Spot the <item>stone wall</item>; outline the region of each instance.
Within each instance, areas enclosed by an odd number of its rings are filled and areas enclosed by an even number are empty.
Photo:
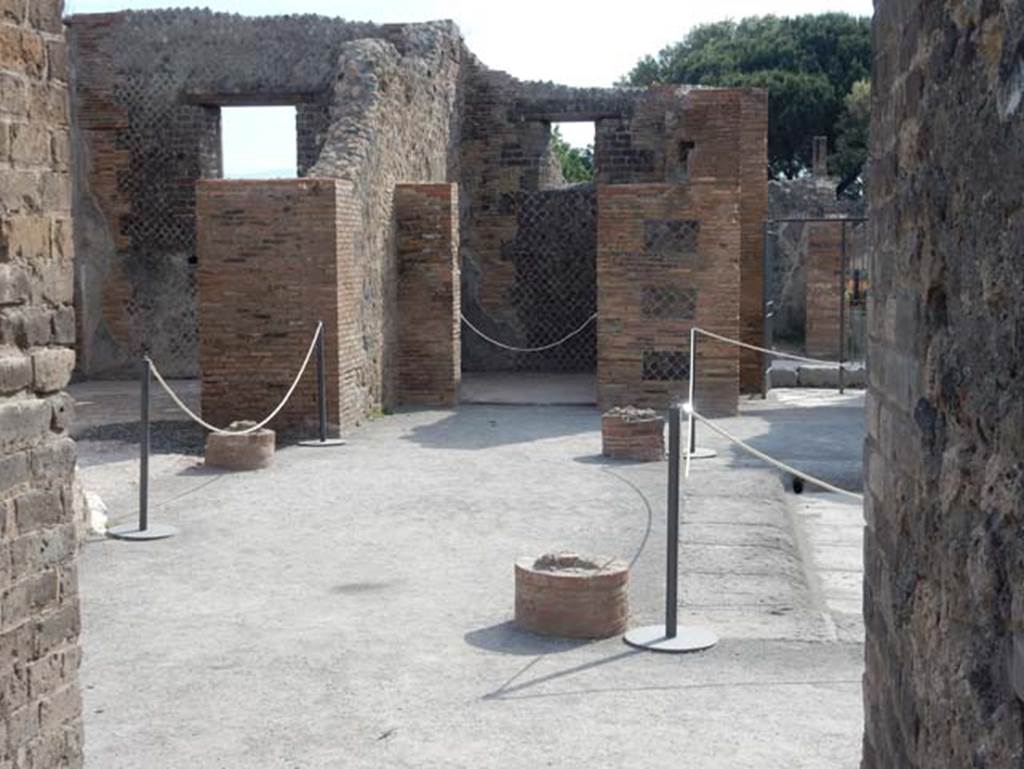
[[[4,3],[0,12],[0,331],[0,651],[0,767],[82,767],[81,703],[78,680],[80,620],[76,563],[77,539],[72,497],[75,447],[67,432],[74,403],[64,392],[74,361],[74,331],[70,189],[68,177],[67,64],[59,0]]]
[[[1024,500],[1024,216],[1018,170],[1024,151],[1024,9],[1018,2],[956,3],[884,0],[875,4],[870,183],[871,277],[870,308],[865,585],[866,656],[864,768],[1020,767],[1024,750],[1024,712],[1018,695],[1024,693],[1024,551],[1021,540]]]
[[[200,360],[202,375],[202,413],[205,420],[223,428],[236,419],[262,420],[280,402],[301,367],[318,321],[324,320],[328,422],[333,425],[349,426],[364,416],[358,379],[362,372],[362,347],[357,318],[358,286],[354,255],[360,224],[358,207],[349,184],[338,180],[306,179],[271,181],[206,180],[198,186],[198,285]],[[272,426],[279,429],[310,428],[317,423],[316,366],[312,360],[306,374]]]
[[[404,404],[451,406],[457,404],[461,369],[459,265],[458,260],[458,203],[457,186],[449,184],[400,184],[395,189],[398,263],[398,334],[399,342],[397,400]]]
[[[458,71],[462,48],[458,33],[451,24],[378,25],[312,16],[253,18],[204,11],[176,10],[74,16],[71,22],[71,53],[75,68],[73,103],[77,152],[75,194],[79,254],[78,278],[83,372],[94,376],[119,374],[147,348],[159,367],[169,375],[194,376],[198,371],[195,307],[195,185],[198,179],[220,177],[219,106],[247,104],[294,104],[297,109],[298,168],[307,175],[351,180],[360,204],[363,240],[355,245],[358,279],[365,298],[358,317],[365,353],[359,384],[367,412],[387,400],[385,368],[395,365],[394,330],[386,320],[394,314],[395,261],[391,209],[395,181],[445,181],[452,173],[450,148],[457,125]]]
[[[687,396],[689,373],[689,332],[693,325],[736,339],[739,329],[739,301],[741,214],[734,184],[695,182],[688,184],[601,185],[598,189],[598,401],[601,409],[629,405],[662,409]],[[696,398],[701,413],[717,416],[737,413],[739,391],[739,359],[737,347],[702,339],[698,342]]]

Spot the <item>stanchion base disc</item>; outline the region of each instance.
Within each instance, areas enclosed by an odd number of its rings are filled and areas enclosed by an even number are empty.
[[[717,456],[717,451],[710,449],[701,447],[697,447],[694,451],[689,453],[690,459],[700,459],[713,458]]]
[[[150,525],[144,530],[139,529],[137,524],[127,524],[107,529],[107,536],[114,539],[134,541],[143,541],[163,539],[175,536],[178,532],[175,528],[165,525]]]
[[[339,438],[330,438],[323,441],[316,439],[303,440],[298,442],[297,445],[307,447],[329,447],[346,445],[346,441]]]
[[[714,646],[719,641],[718,637],[710,628],[703,626],[679,626],[675,637],[667,638],[664,624],[636,628],[626,633],[624,637],[625,643],[636,648],[665,653],[683,653],[700,651]]]

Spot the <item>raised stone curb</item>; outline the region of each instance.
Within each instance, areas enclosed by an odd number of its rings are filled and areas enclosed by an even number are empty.
[[[633,407],[619,407],[610,410],[602,415],[602,454],[607,457],[645,462],[661,461],[665,456],[664,439],[664,418],[651,409],[640,409]]]
[[[204,460],[207,466],[237,471],[246,471],[264,468],[271,464],[275,448],[275,431],[264,428],[250,433],[240,435],[212,433],[207,437]],[[256,423],[248,422],[235,422],[230,425],[230,430],[243,430],[251,427]]]
[[[573,553],[536,557],[520,557],[515,563],[515,622],[524,629],[541,635],[573,638],[605,638],[625,632],[628,616],[628,565],[619,559],[606,557],[583,558]]]

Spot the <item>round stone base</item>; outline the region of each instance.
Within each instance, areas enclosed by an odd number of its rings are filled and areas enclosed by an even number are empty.
[[[624,632],[628,618],[628,565],[621,560],[607,557],[581,557],[572,553],[519,558],[515,565],[515,622],[524,629],[542,635],[572,638],[605,638]]]
[[[664,434],[664,418],[652,410],[632,407],[612,408],[602,416],[602,455],[612,458],[644,462],[661,461],[665,457]]]
[[[253,432],[239,435],[212,433],[207,437],[205,449],[205,462],[207,466],[237,471],[246,471],[264,468],[271,464],[275,448],[275,431],[264,428]],[[232,430],[245,430],[255,423],[235,422],[228,427]]]

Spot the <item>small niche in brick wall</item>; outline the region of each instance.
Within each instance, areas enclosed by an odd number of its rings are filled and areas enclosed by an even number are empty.
[[[643,317],[654,318],[679,319],[691,319],[695,317],[697,293],[695,289],[678,289],[660,286],[642,288],[641,305]]]
[[[689,376],[689,354],[685,351],[654,351],[648,350],[643,352],[642,367],[642,380],[647,381],[676,381],[687,380]]]
[[[695,147],[695,142],[688,140],[679,141],[679,163],[683,180],[688,179],[690,174],[690,162],[693,151]]]
[[[660,260],[675,261],[696,255],[701,222],[694,220],[646,220],[644,224],[644,255]]]

